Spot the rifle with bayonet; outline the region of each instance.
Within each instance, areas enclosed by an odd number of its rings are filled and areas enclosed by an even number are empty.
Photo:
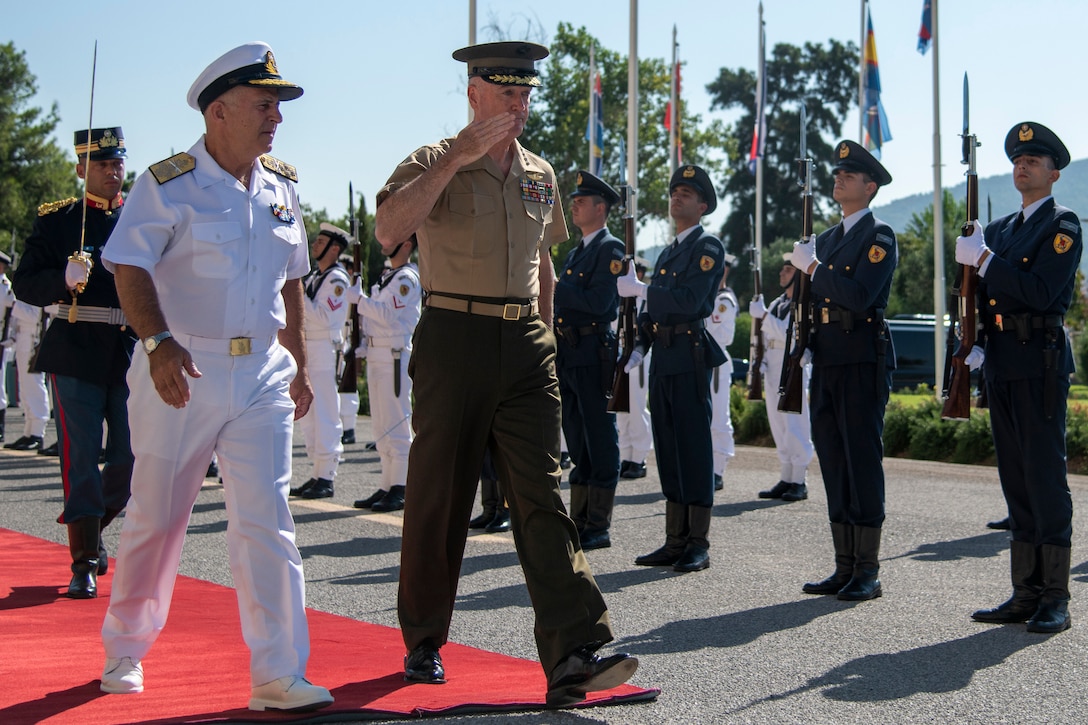
[[[951,327],[955,329],[955,336],[958,340],[958,348],[955,353],[948,357],[942,389],[943,404],[942,419],[965,420],[970,419],[971,395],[971,372],[966,362],[966,358],[976,343],[977,335],[977,295],[978,269],[970,265],[960,265],[959,272],[957,306],[957,318]],[[971,236],[975,230],[973,223],[979,216],[978,185],[976,162],[976,148],[980,145],[976,136],[969,132],[969,99],[968,78],[965,72],[963,90],[963,104],[962,163],[968,166],[967,174],[967,220],[960,231],[964,237]],[[949,342],[951,346],[952,332],[950,328]]]
[[[637,331],[637,298],[621,298],[618,329],[622,354],[616,366],[612,387],[607,406],[609,412],[630,412],[630,398],[629,373],[624,370],[636,345]],[[629,184],[625,183],[621,187],[621,204],[624,223],[625,253],[625,262],[624,275],[635,263],[636,237],[632,198],[635,192]]]
[[[750,333],[750,362],[748,372],[748,400],[761,400],[763,396],[763,381],[761,372],[764,356],[764,342],[762,332],[762,319],[752,319]],[[754,290],[753,297],[757,298],[762,294],[761,273],[762,256],[761,250],[756,242],[752,216],[749,214],[749,222]]]
[[[812,326],[810,275],[799,269],[794,276],[791,304],[791,330],[787,337],[784,362],[780,379],[778,411],[790,413],[801,413],[805,393],[804,382],[805,351],[810,346]],[[800,117],[800,157],[798,161],[799,181],[802,191],[802,239],[808,240],[813,234],[813,208],[812,177],[813,159],[808,156],[806,135],[807,119],[806,109],[802,105]]]
[[[353,393],[358,391],[358,359],[355,354],[361,342],[361,334],[357,303],[349,306],[349,313],[351,320],[350,347],[345,360],[338,388],[338,393]],[[359,222],[355,215],[353,185],[349,181],[349,225],[354,241],[352,246],[355,278],[352,283],[361,280],[360,271],[360,254],[361,242],[359,238]]]

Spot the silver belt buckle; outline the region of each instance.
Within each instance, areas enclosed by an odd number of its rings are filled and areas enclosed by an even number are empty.
[[[236,356],[249,355],[252,351],[252,342],[251,338],[245,337],[239,337],[230,339],[230,356]]]
[[[516,321],[520,318],[522,305],[518,304],[508,303],[504,305],[502,317],[505,320],[512,321]]]

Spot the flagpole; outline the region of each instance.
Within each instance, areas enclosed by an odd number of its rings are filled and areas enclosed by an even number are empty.
[[[861,0],[861,5],[859,59],[858,94],[859,124],[858,142],[864,146],[864,132],[866,116],[865,102],[866,78],[866,46],[867,40],[866,17],[866,8],[867,0]]]
[[[628,141],[627,154],[627,178],[631,192],[627,201],[628,210],[637,223],[638,147],[638,55],[637,47],[638,9],[638,0],[630,0],[628,79],[627,137]]]
[[[757,67],[756,91],[757,105],[755,122],[756,126],[756,133],[764,133],[760,123],[762,111],[758,106],[765,103],[766,99],[762,95],[765,67],[765,46],[763,12],[763,5],[760,1],[759,8],[759,61]],[[763,231],[763,158],[757,144],[757,150],[755,177],[756,190],[755,203],[755,244],[758,249],[762,249]],[[762,138],[757,141],[758,145],[764,143]],[[756,259],[760,258],[757,254]]]
[[[937,0],[931,0],[933,101],[933,177],[934,181],[933,224],[934,270],[933,276],[934,338],[935,381],[941,381],[944,373],[945,335],[943,323],[946,310],[945,301],[946,290],[943,233],[943,196],[941,162],[940,113],[939,96],[939,45]],[[940,395],[939,384],[937,394]]]
[[[670,179],[678,167],[677,150],[677,117],[678,97],[676,80],[677,76],[678,49],[676,24],[674,24],[672,35],[672,63],[670,85],[669,140],[669,151],[670,161],[669,165]]]
[[[587,140],[588,148],[587,164],[586,169],[592,173],[595,172],[594,158],[595,126],[596,117],[594,103],[595,52],[594,44],[590,44],[588,90],[588,99],[589,119],[587,123],[587,128],[589,131]]]

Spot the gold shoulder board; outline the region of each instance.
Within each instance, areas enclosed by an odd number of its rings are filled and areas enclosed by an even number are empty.
[[[70,197],[65,199],[41,204],[38,208],[38,216],[44,216],[59,210],[71,204],[79,201],[79,199],[75,197]]]
[[[150,166],[149,170],[156,179],[160,185],[191,171],[195,169],[195,157],[187,153],[182,152]]]
[[[293,182],[298,182],[297,171],[295,167],[267,154],[260,156],[260,161],[265,168]]]

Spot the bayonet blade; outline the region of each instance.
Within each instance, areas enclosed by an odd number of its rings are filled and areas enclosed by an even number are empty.
[[[963,82],[963,135],[968,135],[969,131],[969,88],[968,75],[965,71]]]

